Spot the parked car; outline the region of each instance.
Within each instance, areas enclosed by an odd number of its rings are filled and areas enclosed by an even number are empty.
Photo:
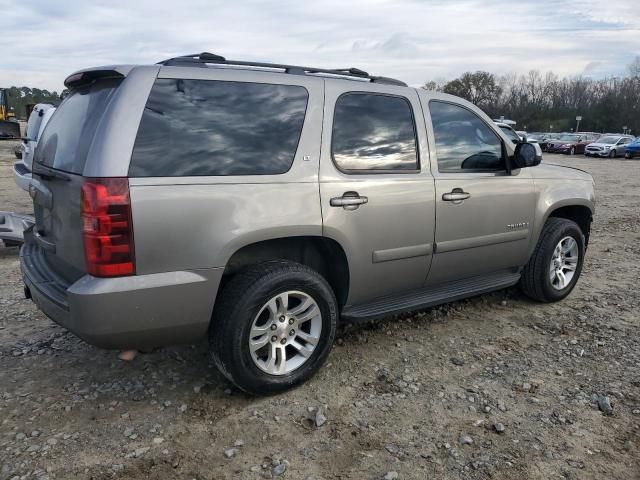
[[[547,143],[547,151],[551,153],[562,153],[571,155],[584,153],[586,145],[592,142],[596,139],[597,135],[585,133],[580,133],[578,134],[565,134],[558,136],[560,137]]]
[[[556,140],[561,136],[565,134],[563,133],[546,133],[541,136],[543,137],[538,139],[538,143],[540,146],[543,152],[547,152],[548,144],[553,142],[551,141]]]
[[[633,141],[633,137],[624,135],[606,135],[597,139],[595,143],[590,143],[585,149],[585,155],[590,156],[607,157],[614,158],[620,155],[625,155],[625,146]]]
[[[139,349],[209,338],[214,361],[224,375],[243,390],[257,395],[287,389],[309,378],[325,362],[333,343],[338,322],[371,319],[426,307],[518,284],[527,295],[540,302],[560,301],[574,289],[583,266],[594,205],[594,186],[592,176],[577,169],[541,164],[533,144],[514,142],[478,108],[459,97],[409,87],[397,80],[370,75],[358,69],[339,70],[227,60],[211,53],[169,59],[156,65],[99,67],[76,72],[64,81],[70,92],[49,122],[36,150],[31,191],[37,224],[26,232],[20,258],[26,293],[53,320],[94,345],[118,349]]]
[[[527,134],[527,141],[531,143],[539,143],[539,141],[544,139],[545,135],[544,133],[534,132],[532,132]]]
[[[640,137],[636,137],[633,141],[625,145],[625,155],[624,153],[625,158],[630,159],[640,155]]]
[[[525,136],[524,141],[522,136],[518,134],[518,132],[513,129],[512,126],[504,122],[493,120],[496,125],[511,139],[514,144],[516,144],[520,142],[524,142],[533,144],[536,151],[536,155],[542,157],[542,151],[540,146],[534,141],[528,141]]]
[[[21,152],[16,156],[21,160],[13,164],[13,168],[14,178],[18,186],[24,190],[28,191],[29,185],[32,178],[32,170],[33,156],[40,137],[51,117],[55,111],[55,107],[50,104],[37,104],[32,110],[27,123],[26,135],[19,146]]]

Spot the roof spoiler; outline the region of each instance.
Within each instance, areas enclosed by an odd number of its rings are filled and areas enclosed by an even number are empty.
[[[98,67],[93,69],[88,69],[76,72],[70,75],[65,79],[64,84],[69,89],[75,88],[95,82],[96,80],[114,78],[124,78],[127,72],[123,72],[119,67]]]

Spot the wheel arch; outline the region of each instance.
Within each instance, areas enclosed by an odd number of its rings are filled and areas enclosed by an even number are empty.
[[[574,204],[576,205],[568,205],[559,207],[550,212],[545,221],[549,218],[555,217],[556,218],[565,218],[574,221],[580,228],[585,238],[585,246],[588,245],[593,214],[592,210],[586,205]]]
[[[223,288],[225,283],[234,275],[252,265],[278,259],[294,261],[305,265],[313,269],[325,278],[333,290],[340,307],[345,305],[349,294],[350,278],[350,269],[345,251],[341,244],[335,240],[324,236],[308,235],[301,235],[263,239],[246,244],[236,249],[228,258],[219,290]]]

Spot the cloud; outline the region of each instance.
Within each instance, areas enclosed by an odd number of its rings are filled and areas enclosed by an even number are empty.
[[[420,1],[416,0],[355,0],[348,2],[334,0],[311,2],[287,0],[253,0],[238,2],[187,0],[180,2],[142,0],[134,2],[121,0],[89,2],[77,0],[53,1],[24,0],[20,2],[1,0],[0,30],[3,34],[3,53],[0,59],[0,86],[23,85],[60,90],[65,77],[77,69],[95,65],[121,63],[153,63],[171,56],[208,50],[231,58],[303,64],[325,67],[357,67],[375,74],[400,78],[416,86],[429,79],[455,76],[465,71],[481,69],[499,73],[553,70],[562,75],[588,74],[598,76],[621,73],[634,57],[640,54],[640,10],[628,0],[525,0],[517,3],[507,0]]]

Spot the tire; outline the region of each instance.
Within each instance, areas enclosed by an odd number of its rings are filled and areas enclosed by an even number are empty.
[[[573,289],[580,275],[583,265],[585,250],[585,239],[583,233],[575,222],[567,219],[553,217],[548,219],[543,228],[534,251],[529,261],[522,271],[520,283],[521,290],[529,297],[538,301],[548,303],[558,301],[566,297]],[[577,260],[572,277],[564,288],[558,288],[552,284],[551,275],[551,265],[557,245],[569,236],[577,243]]]
[[[259,264],[234,276],[226,285],[217,300],[209,333],[212,356],[221,373],[239,388],[250,394],[257,395],[276,393],[293,387],[307,380],[315,374],[325,362],[334,341],[338,316],[338,305],[332,289],[322,276],[307,266],[290,261],[278,260]],[[314,315],[312,319],[298,325],[295,315],[289,316],[289,311],[296,311],[288,305],[296,301],[295,295],[311,298],[319,310],[320,316]],[[289,355],[302,364],[287,372],[268,373],[264,368],[269,368],[269,360],[273,354],[274,363],[270,368],[281,366],[282,353],[277,352],[284,352],[285,364],[289,369]],[[288,301],[287,320],[281,315],[283,302],[276,300],[284,292],[288,292]],[[316,329],[316,347],[297,336],[304,333],[303,329],[308,329],[306,335],[314,334],[312,328]],[[251,335],[253,329],[278,328],[256,337]],[[265,343],[265,338],[267,334],[266,343],[253,354],[248,342]],[[302,341],[305,347],[312,349],[312,353],[299,354]],[[253,357],[259,353],[267,356],[263,363]],[[279,345],[279,341],[294,342],[298,349],[288,343],[283,346]],[[300,328],[293,337],[288,337],[295,326]],[[269,308],[272,303],[277,307],[277,313]],[[287,333],[289,322],[294,323],[291,330]],[[304,309],[298,318],[308,315]],[[303,308],[301,299],[298,307]],[[272,338],[281,338],[275,342]]]
[[[615,158],[617,157],[617,153],[615,149],[610,151],[609,156],[611,158]]]
[[[569,155],[573,155],[571,156],[575,155],[576,150],[575,147],[571,147],[569,153]]]
[[[631,159],[634,157],[629,153],[625,153],[625,156],[624,154],[625,159]]]

